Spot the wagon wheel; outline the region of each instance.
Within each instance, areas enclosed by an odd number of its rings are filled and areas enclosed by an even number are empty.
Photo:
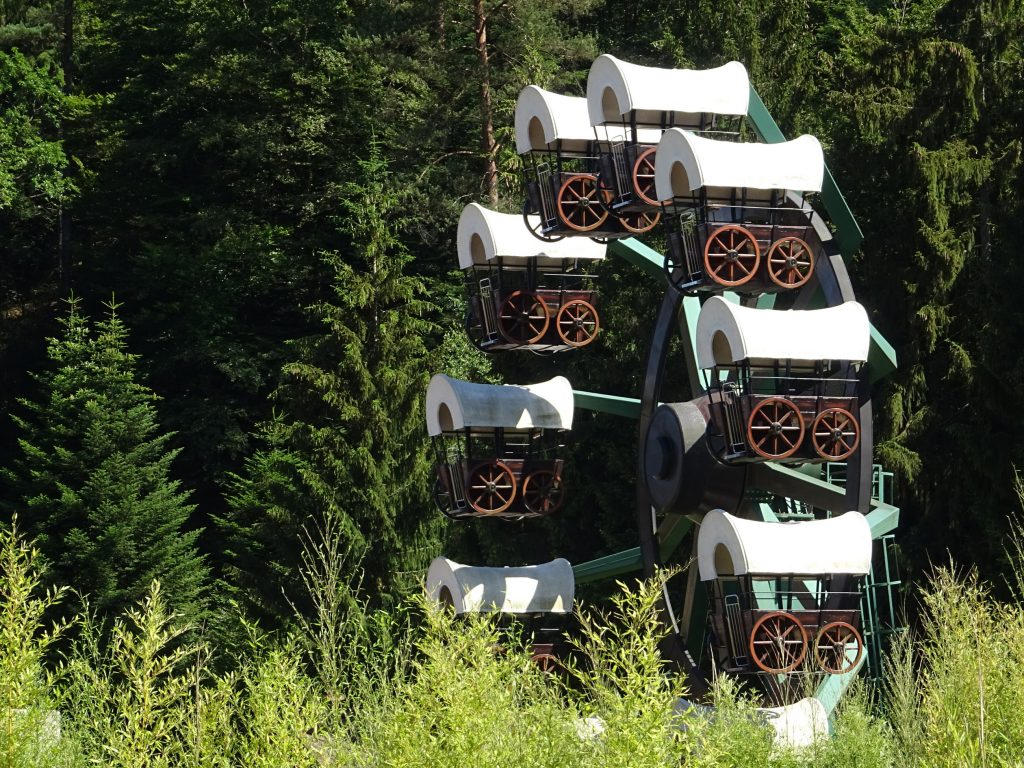
[[[656,195],[655,188],[655,155],[657,146],[648,148],[639,154],[633,166],[632,175],[633,187],[639,200],[647,205],[658,206],[659,202],[655,199]]]
[[[559,336],[565,344],[574,347],[582,347],[591,343],[596,337],[600,329],[600,322],[598,313],[595,307],[587,301],[580,299],[575,299],[565,303],[560,309],[556,318],[556,325]]]
[[[758,668],[771,674],[784,674],[792,671],[800,665],[806,655],[807,645],[807,633],[796,617],[786,612],[772,612],[761,617],[754,625],[750,635],[749,648],[751,657]]]
[[[440,476],[436,476],[433,491],[433,497],[439,509],[444,513],[451,512],[453,507],[452,500],[452,495]]]
[[[602,205],[596,177],[592,174],[576,174],[569,177],[560,187],[557,197],[557,208],[559,219],[570,229],[579,232],[593,231],[601,226],[609,215]]]
[[[747,430],[748,446],[759,456],[766,459],[784,459],[793,455],[801,444],[804,436],[804,421],[796,405],[787,399],[772,397],[759,402],[750,413]]]
[[[809,245],[802,239],[795,237],[784,237],[774,242],[769,249],[767,256],[767,268],[770,279],[778,286],[789,289],[801,287],[811,278],[814,270],[814,255]]]
[[[502,513],[510,507],[515,497],[516,489],[515,477],[509,467],[500,461],[493,461],[479,465],[471,471],[468,478],[467,499],[471,507],[477,512],[484,515],[493,515]]]
[[[633,234],[642,234],[649,231],[655,227],[660,220],[661,216],[660,211],[642,211],[638,212],[624,213],[618,217],[624,229]]]
[[[536,470],[528,475],[523,482],[522,493],[525,508],[534,514],[543,515],[552,514],[560,508],[564,499],[564,488],[560,476],[549,470]]]
[[[856,418],[845,408],[834,407],[823,410],[814,420],[812,427],[812,439],[815,451],[820,457],[829,461],[843,461],[853,454],[859,445],[860,431]]]
[[[543,231],[543,217],[532,209],[528,200],[523,203],[522,214],[525,225],[532,235],[545,242],[556,242],[564,239],[564,235],[558,234],[545,234]],[[536,216],[536,219],[531,220],[531,216]]]
[[[546,334],[550,321],[550,312],[541,298],[535,292],[518,290],[510,294],[502,303],[499,315],[499,329],[502,335],[507,341],[517,344],[532,344],[538,342]]]
[[[560,663],[556,656],[550,653],[536,653],[532,655],[531,659],[544,674],[553,674],[559,671]]]
[[[842,674],[855,668],[863,654],[863,641],[857,629],[847,622],[837,621],[825,625],[819,631],[814,642],[814,652],[817,663],[825,671],[831,674]]]
[[[749,281],[756,273],[760,262],[760,249],[754,236],[746,229],[741,226],[729,224],[721,227],[709,235],[704,250],[704,265],[707,276],[715,282],[725,287],[734,287],[742,285]]]

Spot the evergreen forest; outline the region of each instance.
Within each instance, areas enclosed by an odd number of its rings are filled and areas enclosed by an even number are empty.
[[[579,414],[567,463],[568,499],[557,516],[527,523],[446,521],[433,502],[432,454],[423,419],[426,384],[435,372],[471,381],[525,383],[565,374],[577,389],[639,397],[649,330],[663,290],[613,258],[601,265],[602,333],[583,354],[485,356],[465,338],[465,293],[454,246],[458,214],[469,201],[518,214],[524,196],[512,125],[516,96],[527,83],[582,97],[590,63],[600,52],[651,66],[708,68],[738,59],[785,135],[814,134],[865,236],[848,269],[872,321],[897,351],[900,367],[873,391],[876,462],[895,474],[900,562],[912,611],[929,612],[912,593],[935,563],[970,569],[1007,599],[1019,470],[1024,463],[1024,258],[1024,2],[1020,0],[732,0],[637,0],[621,4],[605,0],[0,0],[0,527],[35,543],[42,588],[71,588],[44,605],[48,622],[89,615],[97,653],[134,654],[150,629],[174,667],[185,643],[161,622],[171,613],[205,636],[216,670],[230,669],[232,648],[256,647],[258,661],[238,674],[299,675],[288,652],[257,638],[311,630],[324,609],[323,593],[310,588],[310,553],[333,547],[332,573],[365,599],[366,616],[403,615],[431,559],[440,554],[479,565],[524,564],[563,556],[575,563],[635,546],[636,433],[619,416]],[[272,677],[242,681],[272,701]],[[226,678],[209,696],[236,696],[239,678]],[[23,556],[9,540],[10,569]]]

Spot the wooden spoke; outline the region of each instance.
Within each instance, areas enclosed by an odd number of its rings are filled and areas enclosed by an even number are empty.
[[[760,261],[760,250],[756,240],[750,232],[741,226],[729,224],[719,228],[709,235],[704,250],[704,266],[707,277],[722,286],[733,287],[742,285],[750,280],[756,274]]]
[[[548,653],[533,653],[531,659],[544,674],[553,674],[560,670],[560,662],[554,654]]]
[[[639,201],[651,206],[658,206],[660,202],[656,199],[655,184],[655,157],[657,146],[646,149],[638,155],[633,167],[632,174],[633,187]]]
[[[767,254],[767,268],[770,279],[778,286],[789,289],[801,287],[809,281],[813,273],[815,261],[813,252],[808,244],[802,239],[795,237],[785,237],[773,242]]]
[[[595,307],[588,302],[581,299],[575,299],[567,302],[560,308],[556,320],[556,325],[559,336],[565,344],[574,347],[582,347],[592,343],[600,329],[599,315]]]
[[[860,431],[857,419],[846,409],[835,407],[826,409],[817,415],[812,426],[812,438],[814,449],[819,456],[829,461],[843,461],[853,454],[859,445]]]
[[[749,447],[759,456],[766,459],[785,459],[794,454],[802,442],[805,429],[803,419],[795,404],[784,398],[772,397],[759,402],[752,411],[748,419],[747,435]]]
[[[593,231],[601,226],[608,217],[608,213],[602,206],[596,177],[591,174],[576,174],[566,179],[558,191],[557,200],[557,209],[559,218],[569,229],[579,232]]]
[[[540,341],[548,330],[550,319],[550,311],[537,294],[531,291],[514,291],[502,302],[498,322],[500,332],[507,341],[517,344],[532,344]]]
[[[773,612],[764,615],[755,623],[750,635],[749,646],[750,655],[757,667],[763,671],[774,674],[784,674],[792,671],[800,665],[806,655],[807,645],[806,631],[796,617],[786,612]]]
[[[661,216],[660,211],[642,211],[638,212],[624,213],[618,217],[624,229],[633,234],[641,234],[649,231],[655,227],[659,221]]]
[[[523,482],[522,492],[523,502],[526,509],[535,514],[542,515],[552,514],[560,508],[564,500],[564,487],[560,476],[549,470],[536,470],[528,475]]]
[[[469,474],[467,486],[467,499],[474,510],[483,515],[500,514],[510,507],[515,498],[516,490],[516,479],[509,467],[502,462],[496,460],[478,465]]]
[[[863,641],[857,629],[847,622],[837,621],[822,626],[815,639],[814,646],[815,658],[820,668],[831,674],[842,674],[855,668],[863,653]]]

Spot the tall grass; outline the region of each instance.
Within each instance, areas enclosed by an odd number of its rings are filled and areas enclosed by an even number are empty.
[[[560,675],[545,675],[532,664],[517,632],[484,617],[458,618],[415,601],[395,613],[369,611],[355,585],[340,583],[346,557],[327,528],[310,548],[305,574],[315,610],[291,637],[269,638],[250,626],[246,647],[231,673],[212,665],[215,650],[204,636],[169,613],[159,586],[104,632],[88,614],[79,617],[67,657],[48,670],[47,663],[64,628],[47,625],[47,614],[63,593],[39,590],[39,556],[12,531],[0,531],[0,768],[111,766],[115,768],[451,767],[510,768],[589,766],[641,768],[684,765],[697,767],[898,766],[1020,766],[1024,748],[1024,613],[1019,602],[999,603],[973,573],[939,568],[921,597],[927,618],[918,636],[901,638],[887,660],[887,685],[878,703],[861,687],[849,694],[833,719],[833,736],[799,752],[780,749],[738,682],[724,676],[715,681],[711,711],[680,706],[687,693],[682,679],[666,672],[658,650],[657,581],[619,592],[604,613],[580,612],[575,652]]]

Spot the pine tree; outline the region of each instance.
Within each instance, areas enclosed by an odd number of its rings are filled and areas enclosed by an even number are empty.
[[[71,586],[84,595],[101,615],[115,615],[142,598],[154,579],[159,580],[175,609],[193,620],[201,613],[207,569],[194,547],[198,532],[185,530],[194,507],[171,474],[171,465],[178,452],[167,447],[172,434],[161,433],[156,416],[157,396],[136,379],[137,356],[127,351],[128,330],[117,315],[117,304],[108,304],[109,314],[93,327],[72,299],[67,315],[61,319],[62,334],[49,340],[48,353],[51,369],[33,375],[40,391],[37,400],[21,399],[24,415],[14,416],[22,456],[2,475],[13,487],[23,521],[51,565],[49,577],[55,584]]]

